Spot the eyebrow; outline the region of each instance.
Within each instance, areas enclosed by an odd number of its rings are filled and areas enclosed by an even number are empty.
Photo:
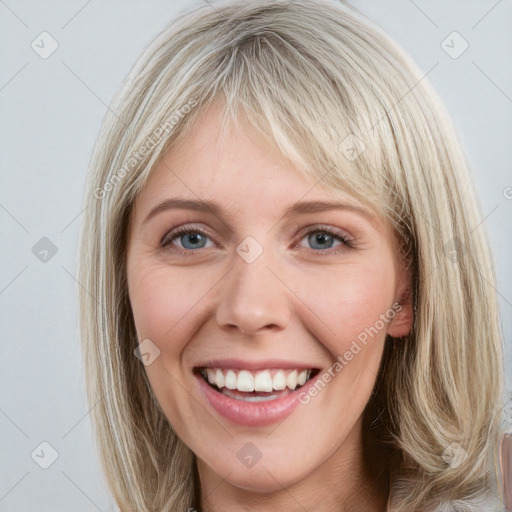
[[[289,206],[280,218],[285,219],[294,215],[300,214],[319,213],[330,210],[346,210],[361,214],[369,220],[374,221],[376,217],[373,212],[361,206],[335,201],[315,201],[311,201],[299,202]],[[153,208],[146,217],[143,222],[144,225],[151,219],[161,212],[174,209],[184,209],[198,211],[208,212],[220,218],[223,218],[223,210],[217,203],[207,200],[199,200],[179,198],[171,198],[164,201]]]

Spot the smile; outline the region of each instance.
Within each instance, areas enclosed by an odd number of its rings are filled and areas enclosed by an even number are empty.
[[[289,415],[300,402],[298,400],[299,390],[308,387],[319,373],[320,369],[312,368],[290,368],[284,369],[274,368],[253,370],[230,368],[208,367],[196,367],[194,371],[201,390],[210,405],[219,413],[230,421],[246,426],[261,426],[279,421]]]
[[[244,393],[261,392],[270,393],[274,391],[282,391],[288,389],[293,390],[305,384],[309,379],[314,371],[313,369],[268,369],[256,372],[252,372],[247,370],[241,370],[214,368],[202,368],[201,373],[207,382],[215,387],[220,391],[230,396],[229,390],[233,390]],[[280,394],[274,394],[275,398]],[[244,395],[239,395],[242,399]]]

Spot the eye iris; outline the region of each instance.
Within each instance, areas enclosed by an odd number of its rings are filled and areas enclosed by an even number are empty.
[[[193,249],[198,248],[198,242],[199,244],[199,248],[204,247],[204,242],[205,244],[206,238],[202,234],[193,232],[182,235],[180,238],[183,247]],[[187,246],[187,242],[191,242],[192,246]],[[202,241],[202,246],[201,244]]]
[[[175,237],[179,237],[183,248],[188,249],[196,249],[205,247],[205,244],[208,237],[199,232],[189,231]],[[312,247],[316,249],[325,249],[331,248],[336,237],[327,231],[318,231],[309,234],[308,239]]]
[[[326,232],[319,232],[309,235],[309,241],[313,248],[318,248],[323,249],[332,247],[333,239],[333,235]],[[320,247],[315,247],[315,244],[320,243]],[[328,244],[327,247],[322,244]]]

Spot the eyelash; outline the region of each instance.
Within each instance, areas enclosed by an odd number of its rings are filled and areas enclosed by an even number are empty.
[[[299,242],[309,235],[317,233],[327,233],[342,243],[343,247],[336,249],[325,250],[317,249],[311,249],[309,250],[320,255],[331,255],[340,253],[349,248],[353,248],[354,246],[353,242],[348,238],[329,226],[316,226],[301,234],[297,243],[294,244],[293,249],[297,247]],[[160,246],[172,252],[177,252],[189,256],[193,256],[193,253],[197,252],[201,249],[196,250],[192,249],[185,250],[178,247],[171,249],[169,248],[175,239],[186,234],[197,233],[209,238],[211,237],[207,232],[200,228],[192,228],[188,226],[182,226],[167,233],[163,238]]]

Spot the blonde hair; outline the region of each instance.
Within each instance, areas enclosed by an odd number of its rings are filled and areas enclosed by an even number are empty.
[[[327,186],[345,191],[390,221],[400,239],[400,250],[411,268],[415,314],[413,329],[405,339],[388,338],[372,401],[386,434],[381,441],[395,450],[389,467],[394,476],[392,511],[427,510],[445,501],[475,499],[490,485],[490,459],[497,441],[502,392],[502,348],[493,263],[466,160],[448,116],[422,74],[390,38],[350,7],[334,1],[292,0],[231,1],[204,6],[177,19],[144,51],[118,92],[106,116],[92,156],[85,195],[79,270],[80,318],[88,393],[96,440],[109,487],[123,512],[175,511],[197,506],[198,486],[194,455],[177,437],[155,399],[140,361],[133,355],[138,343],[127,290],[125,252],[132,204],[161,156],[186,135],[212,103],[220,98],[225,120],[243,116],[302,171]],[[468,457],[454,465],[442,454],[451,445]]]

